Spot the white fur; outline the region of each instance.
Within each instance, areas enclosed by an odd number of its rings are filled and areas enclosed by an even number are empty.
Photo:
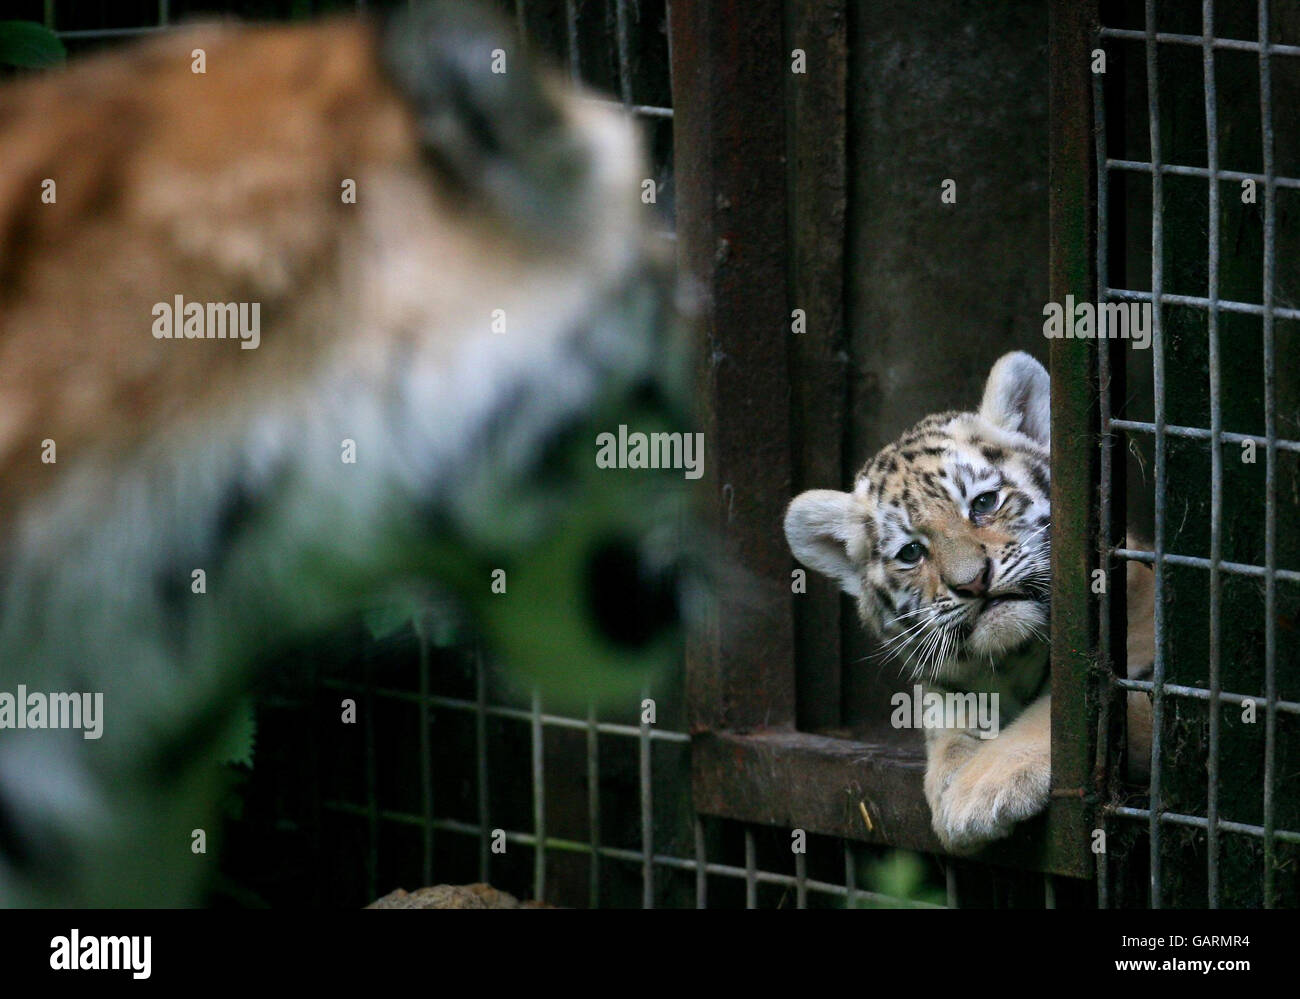
[[[852,517],[853,494],[832,490],[811,490],[802,494],[792,502],[786,512],[784,526],[787,539],[793,553],[802,564],[826,575],[837,582],[846,593],[856,597],[861,595],[861,578],[859,569],[848,553],[859,544],[863,533],[860,523]]]
[[[988,378],[979,412],[981,417],[990,423],[1005,430],[1024,434],[1046,448],[1050,441],[1050,377],[1042,364],[1025,352],[1013,352],[1005,355],[996,362]]]

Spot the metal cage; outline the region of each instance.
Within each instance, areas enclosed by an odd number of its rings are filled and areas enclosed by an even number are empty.
[[[1300,740],[1283,725],[1300,711],[1277,631],[1300,573],[1283,566],[1297,553],[1279,510],[1300,441],[1279,429],[1279,324],[1300,320],[1278,292],[1279,194],[1300,186],[1275,163],[1273,67],[1300,49],[1277,41],[1269,0],[1260,0],[1254,37],[1219,35],[1211,0],[1198,33],[1164,30],[1155,0],[1147,0],[1140,27],[1127,7],[1055,0],[1050,4],[1051,296],[1153,303],[1149,420],[1132,416],[1143,379],[1121,347],[1078,341],[1053,342],[1053,798],[1049,816],[972,862],[921,861],[947,903],[1054,905],[1064,884],[1081,904],[1295,904],[1296,798],[1278,794]],[[833,637],[841,625],[838,601],[828,596],[796,611],[788,593],[765,604],[762,631],[717,630],[692,644],[683,675],[667,680],[657,724],[642,722],[638,704],[614,716],[554,714],[535,692],[503,688],[476,649],[445,649],[422,620],[389,639],[356,638],[363,662],[311,663],[308,681],[282,674],[260,700],[258,752],[271,765],[253,769],[245,818],[233,827],[230,896],[242,903],[308,898],[320,904],[360,904],[397,885],[478,879],[568,905],[932,904],[864,887],[864,872],[887,846],[935,853],[915,751],[828,735],[809,703],[839,698],[837,672],[807,672],[797,661],[815,647],[839,662],[836,638],[801,642],[795,631]],[[672,6],[647,0],[519,0],[507,5],[523,37],[563,58],[572,76],[602,86],[647,127],[682,273],[703,291],[705,336],[699,370],[715,517],[757,578],[782,580],[791,564],[777,525],[794,481],[839,478],[846,379],[843,346],[851,6],[847,1],[705,0]],[[1221,282],[1221,185],[1250,179],[1262,187],[1258,298],[1228,297]],[[1173,48],[1201,52],[1207,159],[1193,164],[1162,141],[1161,61]],[[1205,293],[1174,291],[1165,268],[1168,178],[1199,182],[1209,205]],[[1219,143],[1223,106],[1215,59],[1226,51],[1257,59],[1261,168],[1240,170]],[[1253,441],[1264,453],[1262,548],[1254,555],[1228,558],[1224,448]],[[1168,313],[1175,306],[1204,316],[1206,421],[1171,422]],[[1124,679],[1122,580],[1127,559],[1155,565],[1158,659],[1150,681]],[[1223,358],[1249,331],[1226,328],[1228,314],[1259,320],[1263,430],[1224,420]],[[1172,668],[1170,636],[1190,612],[1169,606],[1173,572],[1201,572],[1208,581],[1206,681]],[[1169,464],[1172,441],[1208,451],[1207,548],[1172,545],[1170,482],[1188,489],[1192,475]],[[1263,582],[1258,694],[1241,663],[1226,660],[1223,594],[1229,576]],[[1257,817],[1236,786],[1225,796],[1223,708],[1262,705]],[[1130,690],[1153,698],[1156,726],[1149,797],[1123,785],[1123,699]],[[1126,545],[1128,438],[1154,444],[1154,551]],[[165,27],[185,12],[163,0],[133,23],[75,23],[56,0],[45,0],[43,19],[79,46]],[[1201,720],[1177,714],[1182,703],[1208,708],[1204,807],[1170,807],[1196,798],[1186,773],[1169,785],[1170,738],[1186,754]],[[1203,835],[1206,887],[1169,884],[1170,826]],[[1116,187],[1118,174],[1150,181],[1150,252],[1145,261],[1129,243],[1138,202]],[[1128,155],[1126,112],[1144,71],[1148,155]],[[342,693],[362,699],[365,722],[347,739],[321,735]],[[796,343],[751,331],[780,329],[795,301],[810,313],[809,333]],[[1221,868],[1225,843],[1258,843],[1258,864],[1233,867],[1230,893]],[[785,70],[797,43],[823,70],[792,89]],[[1098,48],[1111,56],[1106,75],[1090,70]],[[791,832],[806,833],[807,852],[791,850]],[[1149,289],[1128,279],[1149,263]],[[725,598],[719,614],[753,612]],[[256,889],[231,885],[254,868]],[[1146,845],[1119,829],[1144,829]],[[1140,64],[1119,49],[1140,45]],[[1109,582],[1094,593],[1095,569]]]

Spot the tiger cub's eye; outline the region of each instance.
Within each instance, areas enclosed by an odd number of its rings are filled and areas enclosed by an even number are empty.
[[[909,542],[900,548],[896,554],[895,559],[900,562],[910,566],[919,563],[925,554],[925,550],[922,545],[916,542]]]
[[[977,496],[971,501],[970,508],[970,512],[975,515],[985,515],[994,512],[1000,503],[997,491],[988,491]]]

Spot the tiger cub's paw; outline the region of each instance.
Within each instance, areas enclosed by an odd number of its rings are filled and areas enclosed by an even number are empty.
[[[1015,824],[1044,810],[1048,804],[1050,792],[1050,757],[1047,753],[1029,752],[1007,756],[997,754],[977,755],[948,776],[946,780],[929,795],[933,828],[946,849],[955,853],[969,852],[989,842],[1008,835]]]

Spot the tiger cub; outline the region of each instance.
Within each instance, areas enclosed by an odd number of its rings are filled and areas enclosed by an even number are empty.
[[[929,416],[880,451],[857,475],[853,491],[810,490],[789,505],[784,528],[793,554],[801,563],[834,579],[856,601],[861,622],[881,640],[884,658],[901,660],[925,692],[997,695],[997,726],[981,728],[974,717],[925,726],[927,761],[924,788],[935,832],[946,849],[962,853],[1008,834],[1014,824],[1045,809],[1050,791],[1050,699],[1048,657],[1050,578],[1050,381],[1045,368],[1031,356],[1016,351],[1003,356],[991,369],[978,412],[945,412]],[[1150,569],[1129,563],[1130,675],[1137,675],[1152,661]],[[1144,697],[1129,697],[1131,756],[1141,760],[1149,731]]]

